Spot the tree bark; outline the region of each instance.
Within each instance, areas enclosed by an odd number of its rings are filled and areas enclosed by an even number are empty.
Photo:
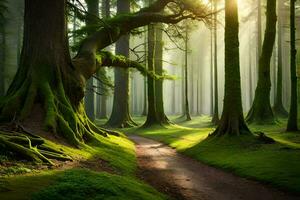
[[[6,53],[5,44],[6,46],[5,37],[5,31],[4,22],[4,18],[2,19],[0,19],[0,96],[4,96],[5,92],[5,76],[4,72],[5,64],[5,51]]]
[[[137,125],[132,119],[129,112],[129,69],[123,69],[115,68],[115,83],[113,103],[113,108],[112,113],[107,123],[108,126],[113,127],[118,127],[123,128],[128,127],[132,127]],[[116,46],[116,54],[122,55],[129,58],[129,40],[130,36],[128,35],[123,36],[117,41]],[[117,13],[119,14],[130,13],[130,0],[117,0]]]
[[[196,14],[190,10],[184,10],[191,15],[173,14],[161,14],[161,12],[171,0],[162,0],[154,2],[151,6],[142,9],[135,13],[121,15],[105,20],[105,23],[100,24],[87,38],[83,40],[76,56],[71,60],[68,45],[66,19],[66,0],[46,0],[42,1],[34,0],[25,0],[24,34],[24,38],[18,71],[11,84],[5,97],[0,99],[0,122],[18,122],[22,123],[26,120],[39,125],[51,134],[56,134],[61,136],[67,140],[70,144],[79,147],[84,143],[93,140],[99,140],[94,136],[98,134],[105,136],[108,134],[116,134],[115,132],[104,130],[95,126],[86,115],[83,102],[87,80],[100,69],[106,66],[124,68],[128,69],[129,67],[137,69],[144,75],[157,78],[155,74],[151,73],[138,63],[121,56],[115,56],[110,53],[102,50],[107,46],[117,41],[121,36],[125,35],[135,28],[157,22],[170,23],[176,23],[187,18],[195,18]],[[197,9],[197,19],[204,19],[207,14],[205,9]],[[18,151],[22,149],[6,141],[7,139],[0,138],[4,143]],[[37,119],[38,115],[31,115],[35,109],[42,114],[41,119]],[[180,8],[191,8],[182,6],[187,2],[179,0]],[[40,155],[37,151],[35,156]],[[24,150],[24,154],[29,152]]]
[[[156,30],[155,37],[155,52],[154,57],[155,63],[155,73],[162,76],[163,74],[163,24],[157,24],[155,27],[155,32]],[[169,124],[169,120],[166,115],[164,110],[163,91],[163,80],[156,80],[155,83],[155,97],[156,111],[161,124],[165,124],[165,125]]]
[[[95,120],[95,98],[94,85],[94,79],[92,76],[87,82],[85,98],[85,107],[86,113],[90,120],[93,121]],[[100,17],[99,16],[99,0],[85,0],[87,5],[87,12],[88,10],[87,16],[88,14],[87,18],[86,25],[89,26],[95,25],[97,22],[96,18]]]
[[[217,9],[217,4],[218,4],[217,0],[214,0],[214,21],[213,19],[214,25],[214,64],[214,78],[213,76],[214,82],[214,103],[213,112],[212,123],[216,125],[219,123],[219,117],[218,98],[218,52],[217,27],[217,14],[218,16]]]
[[[213,136],[234,135],[249,134],[250,132],[244,120],[243,114],[241,92],[240,71],[239,48],[239,32],[238,11],[237,0],[225,0],[225,88],[224,105],[221,119],[219,124],[216,130],[210,135]]]
[[[295,4],[296,0],[290,0],[290,37],[291,43],[290,50],[291,58],[290,65],[291,85],[291,96],[290,109],[287,127],[287,131],[298,131],[298,107],[297,86],[296,57],[297,52],[296,47],[296,42],[295,44],[296,39],[295,34],[296,29],[295,24]]]
[[[186,25],[185,36],[185,72],[184,70],[185,76],[185,85],[184,83],[185,87],[185,111],[184,113],[186,117],[186,120],[189,121],[191,120],[190,110],[189,106],[188,91],[188,29]]]
[[[263,45],[262,52],[259,63],[259,76],[257,85],[255,93],[254,101],[250,110],[247,116],[247,122],[252,123],[264,124],[269,123],[274,123],[275,121],[274,115],[271,107],[270,98],[271,85],[270,70],[270,63],[275,42],[276,34],[276,23],[277,19],[276,12],[276,0],[267,0],[267,7],[266,16],[267,20],[266,23],[266,27]]]
[[[146,122],[144,123],[143,127],[149,127],[153,125],[162,125],[160,120],[158,116],[156,104],[155,81],[152,77],[148,76],[147,79],[147,94],[148,110]],[[148,65],[148,69],[151,73],[155,71],[155,56],[156,44],[155,40],[156,36],[155,25],[152,24],[148,26],[148,54],[147,59]]]
[[[283,105],[282,98],[282,67],[283,63],[282,52],[282,22],[283,18],[282,13],[282,9],[284,9],[284,1],[282,0],[278,0],[278,36],[277,40],[278,46],[278,56],[277,79],[277,84],[275,101],[273,109],[276,116],[282,117],[286,117],[288,116],[288,112],[286,110]]]
[[[257,0],[257,56],[256,54],[257,62],[257,73],[259,72],[258,68],[260,64],[259,65],[259,60],[261,55],[262,47],[262,22],[261,9],[262,5],[261,4],[261,0]]]
[[[101,119],[106,119],[107,117],[107,94],[104,94],[100,96],[98,94],[98,100],[97,105],[98,103],[97,113],[97,117],[99,117]],[[102,0],[101,14],[102,18],[109,18],[110,16],[110,0]],[[106,77],[106,70],[101,68],[97,74],[98,78],[103,77],[101,78]],[[101,94],[104,89],[107,89],[105,85],[102,83],[98,81],[98,92]]]

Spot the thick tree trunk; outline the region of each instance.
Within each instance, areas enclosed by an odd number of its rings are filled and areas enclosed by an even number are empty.
[[[278,26],[277,24],[278,30],[278,35],[277,39],[278,47],[278,57],[277,64],[278,62],[277,73],[277,84],[275,101],[273,109],[276,116],[282,117],[286,117],[288,116],[288,112],[286,110],[283,105],[282,98],[282,67],[283,63],[282,52],[282,27],[282,22],[283,18],[282,9],[284,9],[284,1],[282,0],[278,0]]]
[[[155,60],[155,73],[159,75],[163,75],[163,28],[163,24],[159,24],[155,26],[155,32],[156,30],[155,37],[156,35],[155,43],[156,41],[155,48],[155,56],[154,54]],[[169,120],[165,114],[164,110],[163,91],[163,80],[156,80],[155,83],[155,97],[156,111],[161,124],[169,124]]]
[[[237,0],[226,0],[225,3],[225,89],[224,104],[222,116],[219,124],[212,136],[235,135],[245,134],[249,134],[250,132],[244,120],[243,114],[241,92],[240,71],[239,48],[239,37],[238,39],[239,32],[238,13]]]
[[[266,17],[267,17],[265,34],[264,39],[262,53],[260,57],[259,66],[259,74],[258,83],[256,88],[254,101],[252,106],[247,116],[247,122],[252,123],[257,123],[261,124],[270,123],[274,123],[275,120],[270,101],[271,82],[270,73],[270,63],[274,46],[276,35],[276,19],[277,21],[276,12],[276,0],[267,0],[267,8]]]
[[[217,0],[214,0],[214,21],[213,19],[214,25],[214,73],[213,79],[214,81],[214,107],[213,112],[212,123],[216,125],[219,123],[219,117],[218,98],[218,51],[217,28],[217,14],[218,16],[217,9],[217,4],[218,4]]]
[[[76,70],[72,64],[69,52],[66,29],[66,25],[65,8],[66,2],[61,0],[46,0],[42,2],[35,0],[25,1],[25,8],[24,41],[21,56],[20,66],[4,100],[0,102],[1,120],[10,120],[17,117],[17,120],[23,120],[30,117],[30,121],[35,121],[34,116],[30,116],[31,110],[41,104],[44,121],[43,126],[51,132],[62,134],[71,144],[78,145],[86,140],[92,139],[95,131],[105,134],[94,127],[87,118],[83,109],[82,99],[84,95],[85,80],[82,76],[80,72]],[[47,23],[47,28],[44,27]]]
[[[148,127],[154,125],[162,125],[157,113],[156,100],[155,85],[155,81],[152,77],[148,76],[147,79],[147,87],[148,95],[147,93],[148,110],[146,122],[144,123],[143,127]],[[148,69],[151,73],[155,71],[155,54],[156,46],[155,48],[156,43],[155,40],[156,36],[155,25],[149,25],[148,28],[148,54],[147,58],[148,64]]]
[[[114,91],[113,108],[112,113],[109,120],[108,119],[107,125],[113,127],[122,127],[120,128],[128,127],[132,127],[137,125],[132,119],[129,112],[129,69],[123,69],[115,68],[115,86]],[[125,56],[129,58],[129,35],[121,37],[117,42],[116,47],[116,54]],[[130,13],[130,0],[118,0],[117,6],[117,10],[118,14]]]
[[[144,74],[150,77],[156,77],[142,66],[138,63],[121,56],[115,56],[102,50],[109,45],[117,41],[122,35],[126,35],[129,31],[135,28],[157,22],[170,23],[176,23],[184,19],[194,17],[195,15],[184,16],[175,14],[173,15],[163,15],[161,12],[171,0],[163,0],[157,1],[149,7],[142,9],[138,12],[108,19],[92,34],[82,41],[78,54],[71,61],[68,45],[66,19],[66,0],[46,0],[42,1],[34,0],[25,0],[24,34],[24,38],[21,56],[18,71],[11,84],[5,97],[0,99],[0,122],[14,122],[16,125],[20,123],[29,126],[31,124],[47,130],[49,134],[53,134],[64,137],[70,143],[79,147],[85,142],[100,139],[94,135],[99,134],[106,136],[107,133],[116,134],[118,133],[97,128],[88,118],[85,113],[83,101],[85,90],[87,80],[100,69],[105,66],[115,66],[128,69],[129,67],[136,68]],[[16,143],[11,141],[12,138],[1,132],[0,139],[0,143],[4,144],[8,149],[12,149],[25,157],[29,157],[33,160],[45,161],[51,163],[44,155],[61,159],[60,154],[55,157],[53,153],[45,153],[31,146],[29,140],[34,141],[35,138],[28,139],[29,148],[25,148]],[[21,133],[22,138],[17,140],[22,142],[27,138]],[[208,15],[204,11],[199,17]],[[42,115],[34,115],[36,110]],[[182,2],[181,9],[186,2]]]
[[[296,29],[295,24],[295,4],[296,0],[290,0],[290,34],[291,44],[290,48],[291,60],[290,64],[291,84],[291,96],[290,109],[287,127],[287,131],[298,131],[298,105],[297,99],[298,101],[297,92],[297,86],[296,57],[297,52],[296,47],[295,40],[296,42],[295,33]]]

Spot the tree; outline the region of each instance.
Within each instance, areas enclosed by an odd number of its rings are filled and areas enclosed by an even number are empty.
[[[251,133],[247,126],[244,120],[243,114],[241,92],[240,72],[239,49],[239,30],[238,11],[237,0],[225,0],[225,90],[224,103],[223,110],[219,125],[215,131],[210,135],[213,136],[234,135],[249,134]]]
[[[154,57],[155,63],[154,61],[155,67],[155,73],[158,75],[162,76],[163,74],[163,24],[157,24],[155,27],[155,53]],[[157,114],[159,119],[162,124],[169,124],[169,120],[166,115],[164,110],[163,93],[163,80],[160,79],[155,81],[155,101]]]
[[[31,122],[37,123],[51,134],[56,134],[62,136],[72,145],[79,147],[85,142],[99,140],[94,136],[98,134],[104,136],[117,133],[96,127],[87,117],[84,109],[83,100],[87,80],[101,68],[107,66],[123,68],[136,68],[145,75],[156,77],[138,63],[123,56],[115,56],[102,49],[115,42],[122,36],[139,27],[158,22],[167,23],[176,23],[187,18],[205,20],[208,13],[203,5],[197,6],[194,2],[184,1],[178,1],[178,13],[160,13],[172,0],[162,0],[154,2],[151,6],[142,9],[135,13],[121,15],[101,21],[95,26],[94,32],[88,36],[82,41],[76,56],[71,60],[68,44],[66,21],[66,0],[25,0],[24,39],[18,72],[10,86],[5,97],[0,99],[0,122],[15,122],[22,123],[26,119]],[[1,132],[0,137],[0,142],[8,148],[12,149],[27,158],[34,160],[47,160],[38,148],[24,147],[11,140],[10,136]],[[31,115],[34,109],[43,115],[38,120],[36,115]],[[26,141],[31,140],[32,143],[35,139],[31,137],[25,137]]]
[[[94,79],[92,76],[87,82],[87,87],[85,97],[85,107],[86,113],[90,120],[93,121],[95,120],[95,102],[94,83]],[[99,16],[99,0],[85,0],[87,5],[88,10],[86,24],[88,26],[92,26],[95,24],[97,24],[97,19]]]
[[[185,58],[184,69],[185,91],[185,95],[184,93],[185,100],[184,115],[186,116],[186,120],[189,121],[191,120],[190,110],[189,106],[188,91],[188,37],[189,39],[188,32],[188,27],[186,24],[185,36],[184,41],[185,39]]]
[[[153,77],[149,76],[147,78],[147,98],[148,108],[147,117],[143,127],[148,127],[156,124],[161,125],[162,125],[157,112],[155,92],[155,81]],[[147,65],[148,69],[151,73],[155,71],[155,60],[154,62],[155,56],[155,47],[156,43],[155,40],[156,36],[155,25],[151,24],[149,25],[148,26],[148,46]]]
[[[290,65],[291,85],[291,96],[290,109],[287,127],[287,131],[298,131],[298,107],[297,86],[296,57],[297,52],[295,42],[296,41],[295,34],[296,27],[295,26],[295,4],[296,0],[290,0],[290,39],[291,37],[290,50],[291,58]]]
[[[272,55],[275,42],[276,34],[276,23],[277,19],[276,12],[276,0],[267,0],[266,23],[266,27],[263,45],[262,50],[262,54],[260,55],[259,64],[258,82],[256,88],[254,100],[251,108],[246,118],[247,122],[252,123],[262,123],[260,124],[269,123],[274,123],[274,115],[271,107],[270,98],[271,85],[270,70],[270,63]]]
[[[5,1],[1,1],[0,4],[0,96],[3,96],[5,92],[4,72],[5,56],[5,35],[5,16],[6,8]]]
[[[214,33],[214,73],[213,71],[214,78],[213,76],[214,84],[214,101],[213,112],[212,123],[216,125],[219,121],[219,117],[218,100],[218,52],[217,29],[217,14],[218,16],[217,9],[218,1],[216,0],[214,0],[214,18],[213,23]]]
[[[261,9],[262,5],[261,4],[261,0],[257,0],[257,66],[259,66],[259,59],[261,55],[262,47],[262,22]]]
[[[98,81],[98,92],[103,95],[98,95],[97,108],[96,116],[100,118],[107,118],[107,93],[107,86],[100,81]],[[110,16],[110,0],[102,0],[101,10],[101,14],[102,18],[109,18]],[[100,69],[97,74],[98,78],[100,79],[102,78],[107,79],[106,72],[106,70],[104,69]],[[103,91],[104,89],[104,93]]]
[[[132,127],[137,125],[132,119],[129,112],[129,69],[123,69],[115,68],[115,83],[113,103],[113,109],[110,117],[106,125],[113,127]],[[122,36],[116,44],[116,54],[120,54],[126,57],[130,56],[129,55],[129,35],[124,35],[126,36]],[[130,0],[117,0],[117,14],[127,13],[131,12],[130,11]]]
[[[282,117],[286,117],[288,116],[288,112],[285,109],[283,105],[282,98],[282,67],[283,63],[282,52],[282,25],[283,15],[282,11],[284,8],[284,0],[278,0],[278,26],[277,24],[278,30],[278,35],[277,39],[278,47],[278,56],[277,79],[277,85],[275,101],[273,109],[275,115],[278,116]]]

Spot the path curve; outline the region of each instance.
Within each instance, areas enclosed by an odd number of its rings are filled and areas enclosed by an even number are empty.
[[[300,197],[293,196],[264,185],[260,183],[242,178],[212,167],[206,165],[178,153],[173,149],[159,142],[138,136],[132,136],[134,135],[128,137],[135,142],[138,161],[140,172],[139,174],[141,178],[159,190],[170,194],[177,199],[200,200],[293,200],[300,199]]]

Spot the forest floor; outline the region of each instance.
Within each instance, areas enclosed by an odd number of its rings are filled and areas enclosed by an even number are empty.
[[[0,200],[25,200],[29,199],[40,200],[61,200],[74,199],[78,200],[93,199],[136,199],[150,200],[169,199],[163,193],[181,199],[263,199],[294,199],[293,195],[300,195],[300,133],[284,133],[285,120],[279,122],[275,125],[269,126],[251,126],[252,131],[262,131],[276,140],[276,144],[262,144],[245,137],[239,137],[229,140],[222,138],[218,140],[207,140],[207,135],[215,129],[210,122],[210,118],[206,116],[194,117],[190,123],[178,118],[172,118],[177,125],[165,127],[154,127],[143,129],[139,127],[128,129],[124,129],[137,144],[136,145],[126,137],[111,136],[107,137],[98,136],[99,142],[91,143],[80,149],[73,148],[62,143],[45,139],[48,145],[61,150],[73,158],[74,162],[58,162],[55,167],[31,164],[25,161],[12,161],[4,156],[0,156]],[[134,118],[141,125],[145,118]],[[152,141],[143,137],[152,138]],[[100,125],[103,121],[97,121]],[[155,189],[148,185],[153,185]]]
[[[177,151],[193,159],[197,160],[197,163],[205,163],[199,165],[205,167],[211,166],[222,169],[225,172],[259,182],[266,186],[258,186],[270,191],[265,193],[259,189],[253,191],[253,195],[262,194],[266,194],[266,198],[275,193],[277,197],[269,199],[288,199],[293,197],[286,194],[282,196],[269,186],[286,192],[291,195],[296,195],[300,198],[300,133],[289,133],[285,132],[285,128],[286,120],[279,120],[277,124],[266,126],[253,125],[249,127],[254,133],[260,131],[275,139],[276,143],[272,144],[265,144],[258,142],[251,137],[244,137],[212,139],[207,139],[208,134],[212,132],[214,129],[210,122],[210,118],[206,116],[201,117],[196,117],[191,121],[187,122],[178,118],[173,118],[177,125],[162,127],[153,127],[146,129],[132,128],[125,131],[131,135],[137,135],[156,140],[168,145]],[[146,149],[143,154],[150,151],[149,155],[138,159],[150,159],[148,163],[153,159],[153,163],[158,162],[160,158],[166,157],[164,153],[172,150],[165,150],[166,147],[158,143],[147,141],[151,144],[137,144],[137,149],[141,148]],[[173,165],[175,161],[170,161],[170,158],[161,161],[165,166],[174,167],[173,174],[179,173],[177,167]],[[184,161],[178,160],[178,167],[182,168]],[[142,124],[144,118],[135,118],[136,121]],[[150,168],[156,173],[157,169],[149,164]],[[178,178],[173,177],[171,182],[176,183]],[[225,184],[221,186],[217,185],[215,188],[220,187],[231,186]],[[150,157],[152,153],[159,157],[155,158]],[[173,173],[164,169],[164,174]],[[201,166],[197,172],[201,175]],[[197,175],[192,173],[191,177],[197,177]],[[205,179],[205,171],[201,180]],[[150,171],[145,168],[146,174]],[[172,190],[167,184],[166,188]],[[249,184],[248,188],[252,188],[251,184]],[[234,186],[238,188],[239,183]],[[215,189],[212,185],[211,191]],[[198,193],[199,196],[204,193]],[[192,170],[195,171],[197,167]],[[160,177],[157,179],[164,179]],[[208,188],[210,187],[208,182]]]
[[[56,162],[56,166],[51,166],[39,165],[24,161],[11,160],[4,156],[0,156],[0,199],[3,200],[67,200],[74,199],[78,200],[95,199],[140,199],[151,200],[155,199],[160,200],[167,199],[164,195],[158,192],[150,186],[139,180],[136,176],[137,163],[135,153],[135,148],[133,143],[125,137],[110,136],[106,137],[98,136],[99,142],[91,143],[80,149],[73,148],[69,146],[48,140],[45,140],[48,144],[61,150],[68,155],[69,155],[75,160],[66,162]]]

